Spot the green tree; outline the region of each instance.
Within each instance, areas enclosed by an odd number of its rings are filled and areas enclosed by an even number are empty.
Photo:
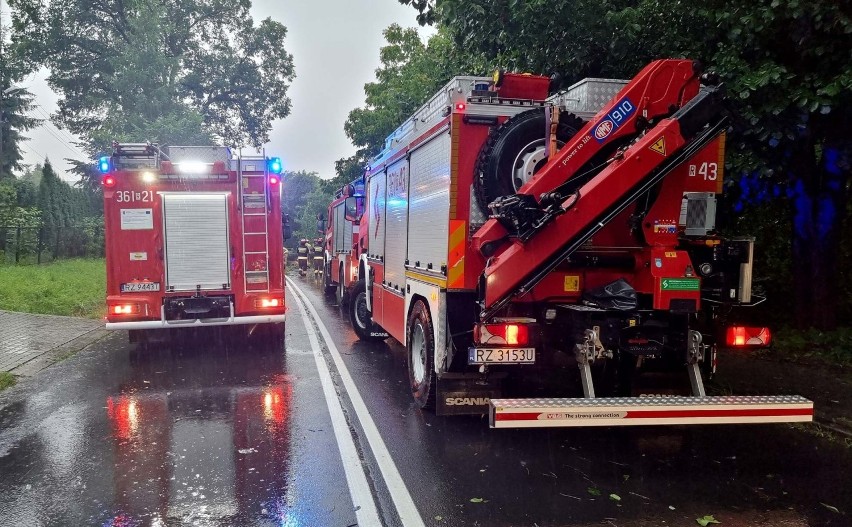
[[[327,216],[327,209],[332,200],[334,199],[335,189],[328,180],[319,180],[314,188],[304,199],[303,205],[300,209],[296,220],[296,224],[298,228],[294,230],[294,235],[291,241],[294,248],[299,240],[303,238],[312,240],[323,235],[317,229],[317,216],[321,214],[323,217]]]
[[[289,215],[293,232],[293,236],[287,241],[288,246],[295,247],[302,236],[311,229],[315,229],[316,219],[303,225],[303,212],[306,203],[306,199],[322,182],[316,172],[298,171],[287,171],[282,174],[282,214]]]
[[[34,107],[32,94],[24,88],[17,86],[31,70],[31,66],[18,54],[16,49],[6,42],[6,31],[2,21],[0,21],[0,181],[14,179],[13,171],[23,169],[21,162],[23,158],[20,143],[27,138],[21,134],[39,124],[39,120],[28,116],[28,112]]]
[[[286,91],[294,77],[292,56],[284,50],[285,26],[268,18],[256,24],[249,12],[250,0],[146,0],[114,1],[71,0],[53,3],[43,0],[11,0],[14,34],[21,56],[50,69],[49,85],[61,95],[55,121],[83,138],[91,155],[103,150],[113,138],[138,141],[151,140],[166,143],[209,143],[211,139],[238,146],[250,145],[257,147],[267,141],[272,121],[289,115],[291,103]]]

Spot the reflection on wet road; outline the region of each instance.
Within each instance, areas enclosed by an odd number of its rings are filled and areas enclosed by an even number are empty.
[[[328,417],[322,410],[322,392],[316,387],[316,371],[301,321],[294,319],[288,324],[287,345],[293,350],[271,349],[266,341],[250,348],[206,341],[191,342],[175,349],[155,344],[147,351],[124,344],[126,334],[116,334],[22,386],[12,401],[0,400],[0,523],[7,525],[286,525],[351,525],[355,521]]]
[[[48,525],[353,526],[359,521],[351,470],[362,470],[385,526],[403,525],[402,492],[411,497],[418,520],[439,526],[696,525],[695,518],[713,514],[724,526],[852,525],[852,450],[784,425],[725,426],[623,429],[489,430],[485,419],[465,417],[440,418],[416,408],[406,389],[405,357],[399,343],[358,343],[343,314],[309,278],[295,281],[316,311],[318,341],[323,346],[322,325],[334,345],[325,344],[319,361],[304,318],[291,296],[284,350],[259,341],[253,346],[190,339],[181,346],[154,345],[150,350],[135,350],[119,332],[0,395],[0,525]],[[338,393],[345,416],[344,431],[358,452],[345,469],[326,398]],[[388,450],[385,461],[365,432],[366,416]],[[349,374],[369,416],[357,410],[341,373]],[[318,366],[331,364],[332,389],[324,391]],[[338,350],[345,372],[336,369],[330,348]],[[388,460],[400,474],[399,483],[388,475]]]

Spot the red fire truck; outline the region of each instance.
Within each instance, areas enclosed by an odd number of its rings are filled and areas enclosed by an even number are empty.
[[[155,144],[116,144],[112,156],[99,159],[104,196],[107,272],[107,329],[130,329],[130,341],[145,340],[148,330],[230,325],[245,325],[254,330],[255,325],[264,324],[271,334],[282,337],[285,318],[283,247],[280,184],[281,162],[278,158],[235,156],[225,147],[173,146],[161,149]]]
[[[336,293],[338,304],[342,305],[348,297],[348,290],[357,279],[359,252],[360,215],[363,211],[364,181],[360,179],[343,187],[336,192],[334,200],[330,203],[325,217],[320,217],[320,229],[324,228],[324,287],[327,294]]]
[[[715,230],[717,197],[722,191],[726,119],[722,107],[722,89],[690,60],[659,60],[648,65],[631,81],[586,79],[551,97],[547,77],[498,72],[494,77],[455,77],[391,135],[366,172],[366,206],[359,233],[363,248],[350,304],[351,320],[361,338],[375,338],[383,329],[407,348],[410,389],[420,407],[436,406],[439,414],[488,412],[492,427],[591,426],[649,424],[811,421],[813,404],[802,397],[707,397],[703,380],[715,372],[717,346],[768,346],[770,330],[733,325],[735,308],[751,305],[752,239],[725,239]]]

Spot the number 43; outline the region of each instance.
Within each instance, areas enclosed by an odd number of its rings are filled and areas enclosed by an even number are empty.
[[[718,167],[717,163],[713,163],[703,162],[700,166],[694,165],[689,165],[689,176],[692,177],[698,175],[702,176],[705,181],[715,181],[718,176]]]

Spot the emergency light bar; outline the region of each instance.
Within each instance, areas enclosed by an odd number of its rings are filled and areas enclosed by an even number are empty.
[[[180,173],[191,174],[205,173],[209,172],[211,164],[209,164],[198,161],[188,161],[186,162],[180,162],[175,165]]]

